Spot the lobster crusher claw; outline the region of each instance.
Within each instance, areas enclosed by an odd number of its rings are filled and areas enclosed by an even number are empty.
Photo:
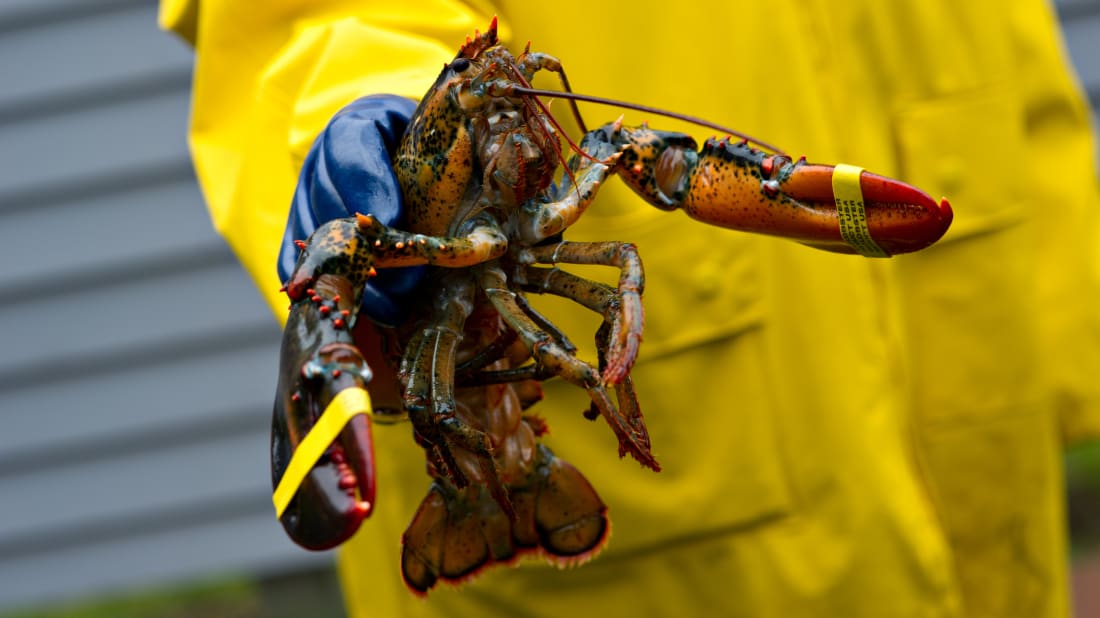
[[[352,340],[350,318],[352,293],[345,278],[323,275],[291,306],[284,337],[277,393],[272,416],[271,447],[271,470],[275,511],[289,537],[306,549],[321,550],[332,548],[349,539],[370,514],[375,501],[375,468],[370,417],[372,410],[367,388],[372,372]]]

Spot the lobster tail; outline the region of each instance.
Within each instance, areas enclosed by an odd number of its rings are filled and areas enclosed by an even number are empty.
[[[519,518],[519,514],[529,514],[517,508],[517,522],[527,524],[524,534],[533,532],[537,539],[539,548],[547,559],[558,566],[570,566],[586,562],[601,551],[609,535],[610,527],[606,506],[583,474],[568,462],[558,458],[546,446],[540,446],[541,465],[536,469],[538,480],[532,493],[530,516],[525,520]]]
[[[572,465],[556,457],[549,448],[539,444],[534,468],[522,486],[507,488],[515,516],[512,520],[484,486],[475,485],[459,490],[443,480],[435,480],[404,535],[401,564],[403,579],[413,593],[424,595],[440,580],[457,585],[496,563],[511,563],[524,554],[535,552],[560,568],[582,563],[598,554],[606,543],[610,528],[606,506],[586,478]]]

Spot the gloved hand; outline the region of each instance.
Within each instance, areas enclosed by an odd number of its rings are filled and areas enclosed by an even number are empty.
[[[293,270],[299,254],[293,241],[307,239],[317,227],[329,220],[354,216],[356,212],[372,215],[385,225],[399,227],[403,212],[402,196],[390,163],[417,103],[412,100],[392,95],[371,95],[357,100],[339,111],[315,141],[302,167],[279,254],[278,269],[280,280],[285,282]],[[384,270],[366,284],[360,310],[375,322],[385,325],[395,325],[399,320],[403,303],[424,275],[425,266]]]

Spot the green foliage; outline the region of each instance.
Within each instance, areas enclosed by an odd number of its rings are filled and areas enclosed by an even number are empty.
[[[1071,540],[1075,553],[1082,553],[1100,547],[1100,441],[1094,441],[1074,447],[1067,452],[1065,459],[1065,473],[1068,496],[1068,505],[1067,509],[1071,535]]]
[[[196,616],[206,616],[212,618],[233,618],[260,617],[262,606],[257,585],[237,579],[200,584],[182,589],[148,590],[134,594],[85,602],[69,603],[52,607],[8,614],[5,618],[184,618]]]

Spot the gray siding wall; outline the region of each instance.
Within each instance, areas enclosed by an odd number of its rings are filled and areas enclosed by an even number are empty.
[[[329,557],[300,551],[286,540],[273,516],[267,479],[267,435],[279,334],[260,298],[210,225],[192,174],[185,143],[191,51],[156,29],[153,0],[2,0],[0,6],[0,254],[4,257],[0,280],[0,609],[234,571],[264,574],[318,565]],[[1100,0],[1061,0],[1067,42],[1095,108],[1100,98]]]
[[[268,478],[267,435],[279,340],[277,325],[223,242],[213,233],[193,176],[185,142],[192,54],[182,43],[156,29],[155,1],[4,0],[0,5],[0,201],[0,250],[7,266],[0,269],[0,525],[0,611],[7,607],[231,571],[270,572],[313,565],[330,557],[303,552],[287,541],[273,516]]]

